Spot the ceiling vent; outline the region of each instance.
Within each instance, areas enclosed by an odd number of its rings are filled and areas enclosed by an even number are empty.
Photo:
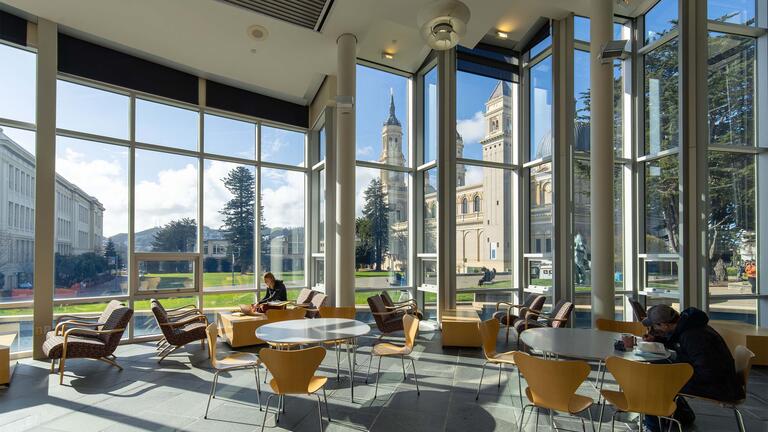
[[[253,12],[271,17],[286,22],[319,32],[321,31],[324,23],[333,3],[333,0],[218,0],[218,1],[243,8]]]

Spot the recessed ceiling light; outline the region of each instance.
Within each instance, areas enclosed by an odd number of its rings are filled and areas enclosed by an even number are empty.
[[[507,32],[497,31],[496,34],[500,39],[507,39],[509,38],[509,34]]]
[[[264,26],[258,25],[253,25],[247,28],[247,33],[251,39],[259,41],[263,41],[267,39],[269,34],[268,30]]]
[[[382,52],[381,56],[382,56],[383,59],[389,60],[393,60],[394,58],[394,54],[392,53],[386,52]]]

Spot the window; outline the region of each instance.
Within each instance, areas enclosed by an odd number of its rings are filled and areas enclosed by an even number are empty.
[[[305,181],[306,175],[302,172],[262,168],[260,180],[262,213],[259,220],[261,241],[260,261],[262,273],[269,271],[275,274],[276,278],[284,281],[287,286],[301,286],[305,285],[304,262],[305,228],[304,223]]]
[[[481,200],[479,195],[476,195],[473,200],[473,210],[476,214],[477,213],[481,212]]]
[[[209,153],[241,158],[246,159],[255,159],[256,139],[256,133],[257,126],[253,123],[205,113],[204,118],[204,138],[205,152]]]
[[[675,254],[679,252],[679,172],[677,155],[671,155],[645,164],[645,248],[647,254]]]
[[[732,24],[756,26],[756,0],[707,0],[708,12],[708,19]]]
[[[677,27],[678,13],[678,0],[660,0],[645,16],[644,24],[645,26],[645,36],[644,40],[646,45],[651,43],[659,39]]]
[[[138,98],[136,102],[136,126],[136,140],[140,142],[188,150],[197,150],[199,138],[199,112],[193,110],[151,101]]]
[[[35,123],[36,115],[35,107],[36,93],[36,54],[28,51],[5,45],[0,42],[0,61],[5,67],[0,68],[0,118],[15,120],[30,123]]]
[[[678,39],[674,39],[644,55],[645,77],[645,154],[655,154],[661,151],[678,147],[679,136],[678,117],[679,93]]]
[[[538,200],[532,200],[530,207],[528,220],[529,224],[529,245],[537,253],[545,252],[540,247],[534,248],[534,245],[539,244],[537,241],[551,240],[553,235],[554,225],[554,217],[552,205],[552,191],[551,187],[552,171],[552,162],[534,166],[530,171],[530,197],[538,196]]]
[[[456,115],[458,136],[456,146],[457,158],[483,160],[511,164],[512,160],[511,124],[514,113],[512,107],[514,101],[512,93],[512,83],[493,79],[461,71],[457,71],[457,78],[457,111]],[[504,148],[495,148],[481,143],[482,139],[494,136],[496,142],[500,137]],[[466,178],[458,177],[456,186],[462,186]],[[458,165],[457,169],[461,171],[464,167]]]
[[[129,112],[130,108],[128,96],[119,94],[69,82],[59,79],[57,83],[57,115],[56,124],[57,128],[128,140],[129,138]]]
[[[406,166],[409,152],[408,133],[408,94],[409,78],[357,64],[357,91],[356,116],[357,121],[356,134],[356,159],[359,160],[397,166]]]
[[[530,82],[529,101],[530,105],[529,126],[530,139],[529,144],[529,160],[535,160],[552,156],[552,105],[554,95],[552,85],[552,57],[550,56],[530,68]]]
[[[461,202],[461,214],[467,214],[468,212],[468,201],[466,197],[464,197]]]
[[[305,141],[305,133],[261,125],[261,161],[270,162],[302,167],[304,166]]]
[[[423,248],[422,253],[437,253],[437,203],[438,181],[437,182],[438,170],[436,167],[424,172],[424,181],[421,189],[422,197],[424,203],[423,222]]]
[[[437,154],[437,68],[432,68],[423,76],[424,90],[423,98],[424,102],[424,135],[423,140],[424,144],[423,153],[423,159],[422,163],[426,163],[436,159]]]

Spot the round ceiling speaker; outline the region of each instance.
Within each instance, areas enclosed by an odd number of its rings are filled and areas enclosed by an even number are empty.
[[[452,48],[457,45],[462,36],[466,33],[466,27],[470,17],[470,10],[465,4],[457,0],[437,0],[426,5],[418,14],[417,21],[422,36],[429,46],[436,50],[447,50]]]
[[[247,33],[251,39],[258,41],[263,41],[267,39],[269,34],[268,30],[264,26],[258,25],[253,25],[248,27]]]

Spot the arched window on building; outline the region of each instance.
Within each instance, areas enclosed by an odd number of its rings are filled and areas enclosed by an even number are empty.
[[[479,213],[480,211],[480,196],[478,195],[476,195],[473,200],[473,210],[475,213]]]
[[[461,202],[461,214],[467,214],[468,212],[468,201],[466,197],[464,197]]]

